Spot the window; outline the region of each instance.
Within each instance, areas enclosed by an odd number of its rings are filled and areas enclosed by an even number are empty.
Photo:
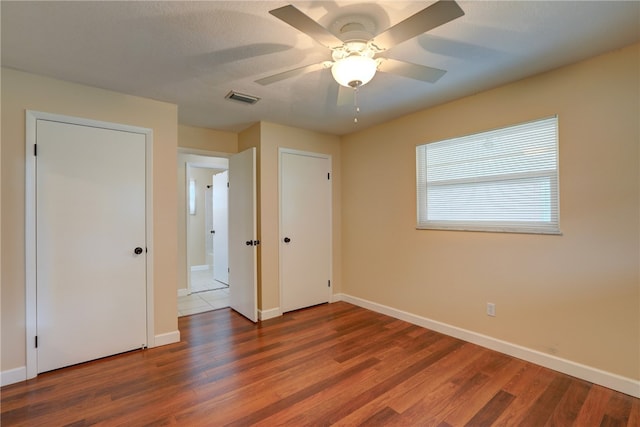
[[[417,180],[417,228],[422,229],[442,229],[559,234],[558,147],[557,116],[553,117],[462,137],[421,145],[416,148]]]

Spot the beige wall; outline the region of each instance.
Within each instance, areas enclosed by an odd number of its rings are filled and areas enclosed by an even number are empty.
[[[634,46],[405,117],[343,138],[342,154],[343,166],[343,292],[451,325],[634,379],[640,379],[640,263],[639,100],[639,45]],[[415,145],[559,114],[561,236],[416,230],[415,173]],[[486,302],[496,303],[497,315],[494,319],[485,314]]]
[[[184,125],[180,124],[178,127],[178,147],[205,151],[211,153],[234,153],[238,152],[238,134],[230,132]]]
[[[154,314],[156,335],[177,331],[175,282],[176,278],[176,184],[177,106],[170,104],[60,81],[2,68],[1,84],[2,96],[1,104],[2,194],[2,262],[1,281],[2,305],[1,309],[2,331],[2,371],[25,366],[25,220],[25,113],[26,109],[149,128],[153,129],[153,205]]]

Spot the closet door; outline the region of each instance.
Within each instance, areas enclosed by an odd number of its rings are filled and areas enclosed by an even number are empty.
[[[38,119],[37,123],[36,188],[36,215],[37,371],[42,372],[146,346],[146,207],[145,134]]]
[[[331,167],[330,157],[325,155],[281,149],[280,154],[280,259],[281,305],[283,312],[290,311],[330,301],[331,257]]]

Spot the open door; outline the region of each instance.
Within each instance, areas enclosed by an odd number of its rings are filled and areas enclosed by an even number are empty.
[[[259,242],[257,235],[256,188],[256,148],[251,148],[229,158],[229,207],[228,211],[229,229],[229,285],[230,307],[253,322],[257,322],[257,246]]]

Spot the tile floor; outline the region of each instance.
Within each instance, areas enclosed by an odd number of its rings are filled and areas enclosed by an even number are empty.
[[[178,317],[229,307],[229,294],[228,285],[217,281],[213,279],[211,270],[197,270],[191,272],[191,294],[186,296],[178,296]]]
[[[191,284],[191,291],[192,293],[211,290],[218,289],[229,286],[214,279],[212,270],[196,270],[191,272],[190,276]]]
[[[193,293],[189,295],[178,297],[178,317],[229,307],[229,291],[228,287],[221,289]]]

